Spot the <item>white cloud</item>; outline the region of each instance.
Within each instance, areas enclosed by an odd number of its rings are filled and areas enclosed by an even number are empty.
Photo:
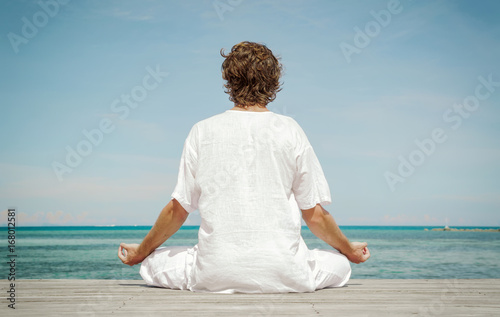
[[[96,222],[88,218],[88,212],[85,212],[74,215],[68,212],[59,210],[54,212],[36,212],[31,214],[24,212],[17,212],[16,217],[16,226],[29,226],[52,225],[82,225],[95,224]],[[0,225],[7,225],[7,210],[3,210],[5,211],[0,212]]]
[[[386,214],[385,216],[384,214],[383,221],[384,225],[407,225],[414,224],[418,222],[417,216],[413,215],[403,214],[399,214],[395,216],[390,215]]]
[[[500,202],[500,196],[497,194],[479,194],[475,195],[435,195],[431,197],[440,200],[449,201],[462,202],[466,202],[489,203],[494,203],[499,204]]]
[[[0,163],[0,170],[4,181],[0,186],[0,199],[9,202],[37,198],[48,199],[58,201],[89,202],[118,202],[146,201],[165,196],[166,192],[176,184],[176,175],[170,175],[164,172],[156,172],[152,170],[131,171],[120,177],[99,176],[99,172],[91,171],[96,175],[83,176],[76,170],[62,182],[58,182],[55,176],[50,168]],[[162,161],[160,159],[141,157],[145,161]]]

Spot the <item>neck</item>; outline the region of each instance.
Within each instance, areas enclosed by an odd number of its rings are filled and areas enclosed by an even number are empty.
[[[256,105],[252,105],[242,106],[238,105],[234,107],[230,110],[247,111],[260,112],[264,112],[269,111],[266,106]]]

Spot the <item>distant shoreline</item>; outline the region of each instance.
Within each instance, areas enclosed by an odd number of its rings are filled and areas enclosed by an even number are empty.
[[[444,231],[459,232],[500,232],[500,228],[453,228],[446,227],[442,228],[433,228],[429,231]],[[424,231],[428,231],[430,230],[427,228],[425,228]]]

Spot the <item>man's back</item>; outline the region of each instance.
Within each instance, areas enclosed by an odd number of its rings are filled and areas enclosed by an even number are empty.
[[[181,172],[173,197],[182,203],[191,199],[192,208],[199,208],[202,219],[196,253],[196,260],[192,273],[192,287],[197,290],[261,292],[314,291],[314,283],[309,262],[308,250],[300,236],[301,216],[297,206],[290,203],[298,168],[298,158],[309,144],[298,124],[291,118],[270,112],[247,112],[235,110],[228,111],[197,123],[191,131],[186,141],[181,164]],[[320,173],[318,180],[329,200],[328,186]]]

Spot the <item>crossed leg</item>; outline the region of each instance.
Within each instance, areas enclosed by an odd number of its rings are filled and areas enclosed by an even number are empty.
[[[173,247],[161,247],[157,249],[152,253],[142,262],[140,270],[140,275],[148,285],[173,289],[187,290],[188,276],[191,268],[193,247],[177,246]]]
[[[314,272],[316,283],[316,290],[327,288],[344,286],[348,281],[351,275],[351,268],[348,259],[342,254],[335,249],[331,250],[314,249],[309,251],[312,252],[316,261],[316,265]]]
[[[193,254],[196,247],[175,246],[177,247],[162,247],[157,249],[141,263],[140,275],[148,285],[167,288],[184,290],[188,289],[188,284],[189,276],[193,263]],[[351,273],[351,268],[348,259],[336,250],[323,250],[315,249],[310,251],[316,263],[313,273],[316,281],[316,290],[327,288],[344,286],[349,280]]]

